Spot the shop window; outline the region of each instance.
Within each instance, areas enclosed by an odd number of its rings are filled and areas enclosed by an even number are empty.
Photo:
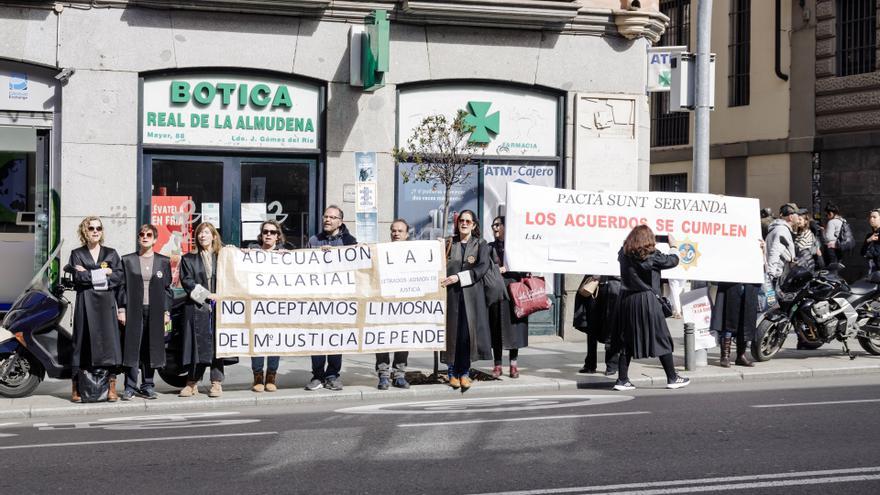
[[[749,105],[750,95],[750,30],[751,0],[731,0],[729,18],[729,70],[728,74],[729,98],[729,106],[732,107]]]
[[[310,188],[310,168],[308,164],[286,163],[253,163],[243,162],[241,166],[241,192],[242,214],[241,247],[246,247],[256,242],[259,226],[263,220],[256,216],[262,214],[264,218],[273,217],[281,223],[288,247],[297,249],[307,247],[309,234],[309,220],[311,199]],[[353,223],[353,217],[348,223]]]
[[[875,71],[876,64],[876,0],[837,0],[837,45],[836,50],[837,76],[845,76]]]
[[[651,95],[652,127],[651,146],[656,147],[683,145],[687,145],[689,141],[689,112],[670,112],[670,96],[668,92],[658,92]],[[656,46],[688,46],[690,38],[689,30],[690,22],[690,0],[662,0],[660,4],[660,11],[670,19],[669,25]]]

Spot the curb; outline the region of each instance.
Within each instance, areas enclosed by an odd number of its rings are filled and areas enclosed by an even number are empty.
[[[464,396],[461,392],[440,384],[419,386],[407,390],[379,391],[369,386],[352,386],[341,392],[320,391],[307,393],[296,389],[275,393],[254,394],[242,390],[251,396],[237,396],[209,399],[206,393],[194,398],[182,399],[167,394],[158,400],[148,400],[140,398],[127,402],[84,404],[64,403],[58,406],[32,405],[18,407],[13,403],[10,408],[0,409],[0,419],[26,419],[63,416],[80,416],[214,410],[224,408],[251,407],[263,407],[348,401],[406,401],[430,398],[438,400],[449,400]],[[701,375],[697,372],[684,372],[696,384],[710,383],[804,379],[840,376],[850,376],[880,373],[880,364],[862,367],[836,367],[806,368],[771,371],[739,370]],[[603,390],[610,392],[615,379],[602,376],[579,375],[577,380],[544,378],[524,383],[504,383],[480,382],[467,392],[467,397],[487,397],[502,394],[530,394],[566,391]],[[667,381],[659,369],[657,375],[646,374],[644,369],[630,378],[636,387],[663,387]],[[241,392],[234,391],[226,394],[233,395]]]

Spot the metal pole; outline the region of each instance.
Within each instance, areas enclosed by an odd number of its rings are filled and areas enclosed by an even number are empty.
[[[712,0],[697,0],[697,15],[695,99],[696,106],[695,113],[695,125],[693,155],[693,191],[699,193],[709,193],[710,116],[710,96],[712,89],[710,85],[710,53]]]
[[[695,329],[693,323],[685,323],[684,326],[685,354],[685,369],[688,371],[692,371],[696,369],[696,358],[694,350],[695,344]]]

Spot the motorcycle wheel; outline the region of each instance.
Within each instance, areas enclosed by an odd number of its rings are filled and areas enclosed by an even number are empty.
[[[782,348],[787,336],[788,332],[786,327],[788,323],[785,320],[774,322],[764,319],[757,326],[755,338],[752,342],[751,347],[751,352],[754,359],[759,362],[766,362],[773,358]]]
[[[12,369],[10,369],[5,380],[0,381],[0,396],[8,398],[20,398],[30,396],[43,380],[45,372],[39,362],[28,354],[7,353],[0,355],[0,368],[4,367],[9,359],[17,355],[19,356]]]
[[[860,344],[864,350],[871,354],[876,356],[880,354],[880,337],[868,338],[870,337],[857,337]]]

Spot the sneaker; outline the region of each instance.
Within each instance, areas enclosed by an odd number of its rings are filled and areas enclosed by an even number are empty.
[[[397,388],[405,389],[409,389],[410,385],[404,377],[398,377],[400,378],[396,378],[393,382],[393,386]]]
[[[318,379],[314,378],[316,379],[312,379],[305,387],[305,390],[312,391],[320,389],[324,387],[324,385],[322,381]]]
[[[637,388],[629,381],[622,381],[618,380],[613,387],[613,390],[618,391],[627,391],[634,390]]]
[[[673,381],[667,383],[666,388],[671,389],[676,389],[686,387],[690,382],[689,378],[682,377],[677,375]]]
[[[377,385],[378,390],[388,390],[390,385],[390,380],[388,377],[382,376],[379,378],[378,387]]]
[[[139,391],[139,395],[147,399],[154,400],[158,398],[158,395],[153,386],[142,386]]]
[[[324,387],[329,390],[335,391],[339,391],[343,390],[343,384],[340,378],[336,377],[328,380],[325,382]]]
[[[129,401],[135,398],[135,394],[134,390],[129,389],[125,389],[121,397],[122,401]]]

